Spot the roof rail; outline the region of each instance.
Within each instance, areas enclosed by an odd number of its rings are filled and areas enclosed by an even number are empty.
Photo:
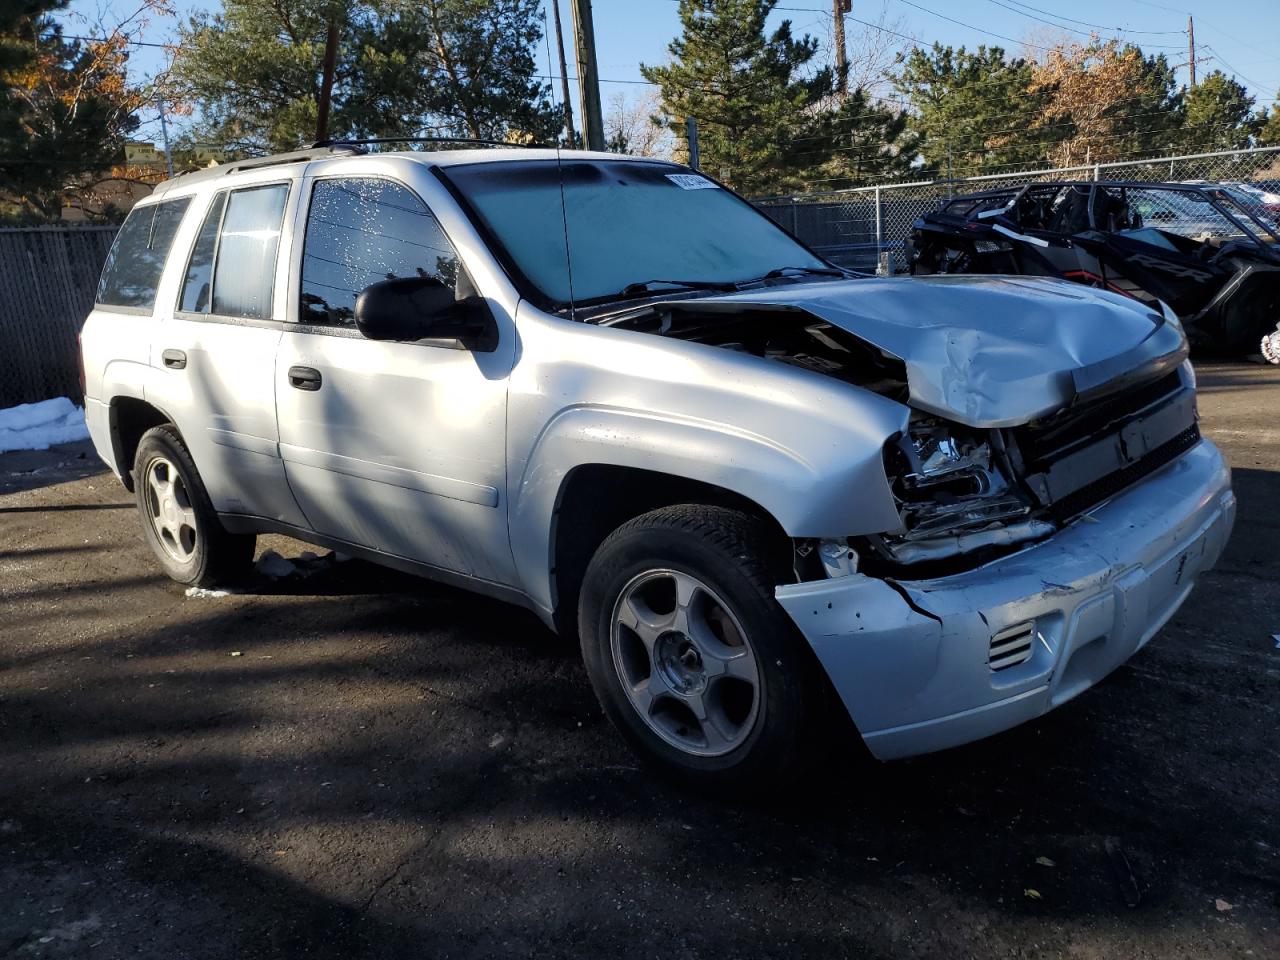
[[[369,145],[403,143],[452,143],[512,148],[547,148],[546,144],[524,143],[515,143],[491,139],[444,136],[409,136],[405,137],[342,138],[321,140],[313,143],[313,149],[328,149]]]
[[[227,172],[297,162],[330,156],[336,153],[352,154],[365,152],[358,149],[352,144],[334,142],[316,144],[309,148],[284,153],[233,161],[220,167]]]
[[[159,185],[167,189],[172,185],[184,185],[225,176],[237,171],[295,163],[339,155],[360,154],[366,152],[353,144],[336,144],[323,146],[315,146],[301,150],[231,161],[180,175]]]

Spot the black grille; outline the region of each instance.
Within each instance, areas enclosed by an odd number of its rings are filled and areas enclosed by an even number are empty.
[[[1139,480],[1171,462],[1198,442],[1200,438],[1198,425],[1193,424],[1185,430],[1133,463],[1058,500],[1049,507],[1048,512],[1053,519],[1062,522],[1119,493]]]
[[[1183,387],[1177,370],[1170,374],[1128,391],[1103,398],[1085,407],[1072,409],[1053,419],[1031,426],[1020,428],[1015,431],[1018,447],[1028,467],[1034,469],[1045,461],[1057,459],[1079,446],[1083,446],[1110,432],[1114,424],[1131,419],[1153,405],[1164,400]]]

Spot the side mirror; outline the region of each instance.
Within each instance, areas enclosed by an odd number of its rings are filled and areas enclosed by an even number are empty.
[[[354,310],[355,323],[362,335],[370,340],[411,342],[426,339],[455,339],[472,349],[488,351],[496,347],[497,329],[483,299],[476,296],[457,301],[453,290],[435,277],[405,277],[380,281],[364,289],[357,298]]]

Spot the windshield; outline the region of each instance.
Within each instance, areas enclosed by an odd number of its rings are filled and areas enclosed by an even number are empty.
[[[824,270],[830,268],[744,200],[689,169],[666,163],[572,159],[559,164],[554,160],[508,161],[449,166],[439,172],[452,183],[500,246],[496,252],[553,306],[584,305],[623,297],[627,287],[651,282],[654,290],[663,290],[662,279],[691,285],[733,282],[757,278],[782,267]],[[624,295],[640,295],[636,288]]]

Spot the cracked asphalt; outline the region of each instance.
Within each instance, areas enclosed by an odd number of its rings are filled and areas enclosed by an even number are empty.
[[[1202,427],[1230,456],[1241,506],[1235,534],[1221,563],[1150,646],[1097,688],[1036,723],[972,746],[888,766],[869,763],[834,734],[825,770],[778,798],[707,799],[675,790],[640,769],[598,711],[577,658],[524,611],[359,563],[308,562],[308,576],[262,577],[247,593],[193,598],[157,573],[127,493],[80,446],[0,457],[0,957],[186,958],[525,957],[695,958],[862,957],[1274,958],[1280,955],[1280,640],[1280,367],[1202,365]],[[264,537],[259,546],[298,559],[306,545]]]

